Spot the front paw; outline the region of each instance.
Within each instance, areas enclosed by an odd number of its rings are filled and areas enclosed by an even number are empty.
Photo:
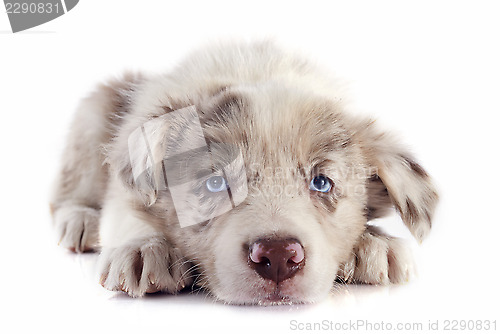
[[[374,227],[370,226],[361,237],[354,249],[349,260],[341,265],[338,274],[341,281],[347,282],[373,284],[386,284],[393,283],[397,284],[407,282],[415,274],[413,260],[409,248],[397,238],[384,235],[381,231]]]
[[[76,205],[66,205],[57,209],[54,214],[54,223],[59,242],[59,244],[73,251],[78,253],[96,250],[98,247],[98,239],[99,219],[100,215],[98,210],[86,206]]]
[[[192,283],[193,278],[190,270],[191,264],[185,260],[178,249],[171,247],[165,239],[161,237],[152,237],[144,239],[136,240],[124,246],[111,249],[105,249],[101,255],[99,260],[101,277],[100,282],[102,286],[110,290],[117,291],[123,291],[134,297],[138,297],[142,296],[146,293],[152,293],[160,291],[171,293],[176,293]]]

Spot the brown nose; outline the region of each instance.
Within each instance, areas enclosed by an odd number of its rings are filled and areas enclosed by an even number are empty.
[[[251,245],[249,249],[249,265],[262,277],[273,281],[279,283],[295,275],[305,264],[305,256],[303,247],[297,240],[293,239],[277,240],[272,239],[268,240],[258,240]]]

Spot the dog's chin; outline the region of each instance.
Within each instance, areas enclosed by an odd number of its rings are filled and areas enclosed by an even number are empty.
[[[278,290],[277,291],[262,297],[256,300],[253,304],[261,306],[269,306],[290,305],[305,304],[310,302],[300,298],[284,294]]]
[[[271,286],[271,284],[267,284],[247,291],[239,291],[239,293],[231,293],[231,298],[219,298],[229,304],[238,305],[274,306],[283,305],[294,305],[314,303],[318,299],[304,294],[301,290],[296,288],[293,284],[285,284],[289,282],[283,282],[284,284]]]
[[[248,298],[243,298],[236,300],[231,300],[225,302],[228,304],[237,305],[260,306],[271,306],[292,305],[296,305],[313,303],[313,301],[309,301],[301,298],[284,294],[280,290],[272,293],[266,294],[262,294],[258,296],[248,296]]]

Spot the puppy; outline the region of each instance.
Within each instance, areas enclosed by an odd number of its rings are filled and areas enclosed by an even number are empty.
[[[80,104],[71,128],[51,203],[54,222],[61,244],[77,253],[101,249],[99,264],[102,285],[107,289],[124,291],[134,297],[159,291],[175,293],[189,286],[207,291],[218,300],[235,304],[310,303],[325,297],[336,280],[374,284],[402,283],[408,280],[412,266],[411,257],[403,242],[366,223],[372,219],[382,217],[395,208],[414,237],[420,241],[430,232],[433,211],[438,197],[429,175],[393,137],[377,129],[372,120],[355,117],[343,111],[335,82],[321,69],[306,60],[282,51],[270,41],[246,44],[225,44],[197,52],[169,73],[157,76],[130,74],[102,85]]]

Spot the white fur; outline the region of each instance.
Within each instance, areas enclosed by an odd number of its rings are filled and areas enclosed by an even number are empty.
[[[390,136],[374,127],[372,120],[356,118],[344,112],[341,103],[341,87],[322,68],[295,54],[282,51],[271,42],[218,45],[198,51],[169,73],[148,78],[129,74],[103,85],[81,104],[72,127],[52,202],[55,223],[63,246],[79,251],[102,248],[100,260],[101,284],[110,290],[122,290],[135,297],[159,290],[174,293],[188,285],[207,290],[217,299],[236,304],[256,304],[313,302],[327,295],[335,279],[376,284],[403,283],[412,276],[412,260],[404,245],[398,240],[366,226],[368,219],[382,216],[394,205],[413,235],[420,240],[428,234],[437,195],[429,176],[407,151]],[[184,120],[161,116],[189,106],[196,107],[207,142],[230,143],[239,150],[245,173],[237,168],[224,170],[230,180],[247,181],[245,197],[238,198],[239,205],[232,210],[197,225],[181,228],[176,213],[195,209],[202,198],[209,208],[217,203],[212,194],[189,192],[183,197],[173,199],[171,190],[164,187],[162,162],[173,143],[189,147],[196,136]],[[248,263],[248,246],[262,238],[277,240],[291,237],[302,244],[305,254],[305,264],[296,275],[277,284],[260,276]],[[319,173],[328,176],[334,184],[331,192],[323,195],[309,190],[310,179]],[[130,136],[139,128],[150,141],[131,150]],[[148,171],[139,178],[135,170]],[[273,194],[272,189],[283,190]]]

